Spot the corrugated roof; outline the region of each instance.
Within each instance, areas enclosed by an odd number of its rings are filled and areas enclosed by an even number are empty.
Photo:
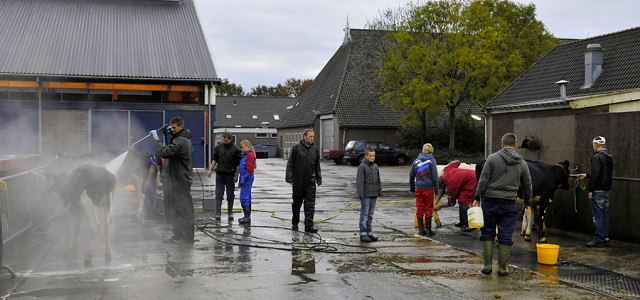
[[[216,96],[216,102],[215,119],[214,128],[230,128],[239,125],[243,128],[262,128],[262,122],[269,122],[268,128],[277,128],[287,111],[287,107],[294,105],[297,99],[288,97],[252,97],[230,96]],[[278,115],[281,120],[275,120],[274,115]],[[226,115],[231,115],[230,119],[226,118]],[[256,119],[252,118],[255,114]]]
[[[640,88],[640,27],[559,45],[554,48],[493,99],[485,108],[492,109],[499,109],[525,106],[534,106],[538,101],[540,105],[566,105],[565,101],[552,101],[560,98],[560,90],[556,82],[563,80],[570,81],[566,86],[566,94],[569,99],[593,95],[607,94],[612,92],[636,89]],[[585,72],[584,54],[588,44],[601,44],[603,52],[603,69],[601,74],[590,88],[583,89]]]
[[[194,5],[193,0],[169,1],[134,0],[1,0],[0,5],[0,73],[9,74],[59,75],[68,76],[144,78],[163,79],[213,80],[218,78],[211,57]]]

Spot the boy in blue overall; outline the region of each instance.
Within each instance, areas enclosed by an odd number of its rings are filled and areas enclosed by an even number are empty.
[[[256,160],[253,148],[251,144],[247,139],[240,142],[240,146],[242,153],[242,158],[239,165],[239,181],[238,185],[241,189],[240,194],[240,200],[244,215],[239,221],[240,224],[250,223],[251,205],[252,198],[251,197],[251,191],[254,178],[255,160]]]

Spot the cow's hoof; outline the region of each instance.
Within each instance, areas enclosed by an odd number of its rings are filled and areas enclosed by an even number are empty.
[[[106,264],[109,264],[111,262],[112,258],[112,257],[111,253],[107,253],[106,252],[105,257]]]
[[[84,263],[85,267],[88,267],[92,265],[92,258],[88,256],[88,257],[85,258]]]
[[[526,234],[526,233],[527,232],[521,231],[520,235],[523,236],[527,235]]]
[[[539,241],[539,243],[547,243],[547,238],[546,237],[542,237]]]
[[[526,241],[531,241],[531,236],[529,235],[524,235],[523,239]]]

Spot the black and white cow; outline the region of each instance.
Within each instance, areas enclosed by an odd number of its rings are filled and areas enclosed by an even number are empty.
[[[105,246],[105,259],[107,264],[111,261],[110,230],[112,222],[112,208],[113,196],[116,184],[116,176],[103,167],[88,164],[84,164],[74,169],[68,173],[53,179],[52,190],[58,193],[70,215],[68,235],[67,236],[67,254],[75,251],[77,244],[77,236],[79,232],[83,216],[87,214],[91,229],[91,243],[85,259],[85,265],[90,265],[93,257],[97,240],[97,235],[100,224],[104,224]]]
[[[122,187],[130,184],[134,186],[138,205],[136,217],[138,221],[141,221],[143,216],[144,190],[144,183],[148,180],[151,153],[142,150],[134,149],[127,150],[111,149],[94,152],[83,154],[78,156],[59,154],[54,158],[54,168],[53,172],[58,174],[62,173],[66,173],[84,164],[90,164],[98,166],[106,166],[120,155],[126,153],[123,161],[117,167],[115,172],[117,186]]]
[[[531,175],[533,195],[531,201],[531,210],[529,214],[523,214],[523,218],[521,234],[525,240],[530,241],[531,227],[533,219],[533,214],[535,214],[535,222],[540,227],[538,230],[538,242],[546,242],[546,212],[557,188],[565,189],[569,189],[569,168],[570,162],[566,160],[557,164],[553,165],[538,161],[532,161],[526,160]],[[478,180],[485,162],[484,160],[477,164],[475,171]],[[518,198],[522,199],[523,195],[522,188],[518,189]]]
[[[570,189],[569,180],[569,170],[570,162],[566,160],[553,165],[544,162],[534,161],[526,161],[529,168],[532,180],[533,197],[531,200],[531,210],[529,214],[523,215],[521,234],[526,241],[531,241],[531,231],[533,216],[535,213],[535,222],[538,226],[538,241],[543,243],[547,241],[546,223],[546,216],[547,210],[553,198],[554,194],[558,187],[565,190]],[[518,197],[522,198],[521,188],[518,192]]]

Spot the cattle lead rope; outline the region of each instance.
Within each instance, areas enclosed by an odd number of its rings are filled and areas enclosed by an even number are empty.
[[[576,178],[575,183],[573,197],[574,195],[574,210],[576,214],[578,213],[577,206],[577,195],[576,197],[577,192],[577,188],[579,187],[583,190],[587,189],[586,188],[582,179],[578,178]]]

